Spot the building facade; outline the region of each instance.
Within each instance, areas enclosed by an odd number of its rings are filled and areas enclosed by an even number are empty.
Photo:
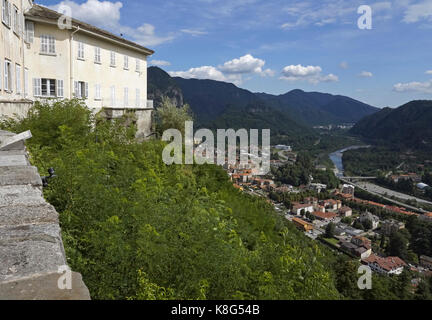
[[[2,0],[2,12],[13,1],[19,10],[19,26],[16,32],[7,27],[3,21],[1,57],[5,56],[5,65],[3,69],[11,68],[11,75],[3,76],[4,81],[8,81],[8,88],[1,97],[0,106],[4,105],[1,116],[10,116],[14,113],[25,114],[28,106],[32,101],[56,99],[82,99],[95,114],[103,109],[103,115],[110,119],[121,117],[127,113],[135,114],[139,137],[146,137],[151,134],[151,123],[153,107],[152,101],[147,101],[147,57],[155,52],[140,45],[88,24],[74,19],[67,19],[59,13],[35,4],[27,0]],[[9,101],[15,101],[17,106],[11,109]],[[3,33],[10,36],[3,38]]]

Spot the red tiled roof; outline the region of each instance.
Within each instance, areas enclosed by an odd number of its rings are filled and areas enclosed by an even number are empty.
[[[312,214],[317,217],[323,219],[332,219],[336,217],[337,215],[337,214],[329,212],[313,212]]]
[[[401,258],[397,257],[388,257],[384,258],[373,254],[367,258],[363,260],[367,263],[374,263],[378,265],[381,268],[387,271],[390,271],[398,268],[403,266],[404,267],[407,265]]]

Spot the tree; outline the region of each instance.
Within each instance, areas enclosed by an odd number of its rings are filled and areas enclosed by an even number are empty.
[[[192,121],[193,117],[191,113],[190,108],[187,104],[180,108],[176,107],[176,106],[168,97],[163,97],[162,102],[158,109],[156,110],[155,115],[157,126],[157,131],[161,136],[165,130],[172,129],[176,129],[180,131],[184,136],[185,124],[186,121]]]
[[[387,249],[388,255],[393,256],[397,256],[403,259],[407,258],[408,239],[400,232],[394,232],[390,237],[389,243]]]
[[[325,237],[328,238],[333,238],[335,234],[335,224],[331,222],[326,226],[326,228]]]

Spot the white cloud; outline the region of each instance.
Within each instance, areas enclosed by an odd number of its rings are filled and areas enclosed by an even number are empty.
[[[221,71],[216,68],[212,66],[201,66],[203,67],[192,68],[186,71],[174,71],[168,72],[171,76],[176,77],[181,77],[187,79],[207,79],[226,82],[231,82],[237,84],[241,84],[241,76],[237,75],[225,76]]]
[[[207,32],[199,30],[189,29],[182,29],[180,30],[183,34],[184,33],[194,36],[206,35],[207,33]]]
[[[432,70],[428,70],[427,72],[426,70],[426,74],[432,75]]]
[[[120,23],[121,15],[121,8],[123,7],[123,3],[119,1],[115,2],[94,0],[88,0],[80,4],[70,0],[64,0],[57,4],[48,7],[54,10],[58,11],[61,5],[70,7],[72,13],[72,17],[82,21],[110,31],[116,34],[122,34],[134,41],[145,46],[156,46],[174,39],[174,36],[170,35],[166,36],[160,36],[155,33],[155,28],[152,24],[145,23],[136,29],[131,27],[125,26]]]
[[[262,70],[266,62],[264,60],[256,58],[249,54],[248,54],[236,59],[234,59],[226,62],[222,65],[217,68],[226,74],[247,74],[252,73],[259,74],[263,76],[270,76],[274,75],[274,71],[270,69]]]
[[[158,66],[169,66],[172,64],[168,61],[162,60],[151,60],[150,63],[151,65]]]
[[[275,72],[270,69],[263,69],[265,61],[254,57],[248,53],[247,55],[225,62],[224,64],[217,67],[211,66],[203,66],[190,69],[186,71],[172,71],[168,74],[188,79],[192,78],[201,79],[208,79],[227,82],[231,82],[237,85],[241,84],[244,81],[243,76],[256,74],[264,77],[267,76],[274,76]],[[246,78],[247,81],[250,78]]]
[[[307,81],[313,84],[316,84],[322,82],[334,82],[339,80],[337,76],[333,74],[322,75],[322,68],[319,66],[312,66],[292,65],[284,67],[282,71],[282,75],[279,79],[290,81]]]
[[[420,82],[400,83],[394,85],[393,90],[397,92],[413,92],[428,93],[432,93],[432,81],[429,81],[425,82]]]
[[[372,72],[364,71],[363,71],[359,74],[357,75],[360,77],[366,78],[373,77],[373,73]]]
[[[344,62],[341,62],[339,66],[343,69],[348,69],[349,66],[347,62],[346,61],[342,61]]]
[[[424,1],[414,4],[407,4],[407,8],[404,14],[403,22],[408,23],[414,23],[418,22],[422,20],[432,20],[432,0],[424,0]]]

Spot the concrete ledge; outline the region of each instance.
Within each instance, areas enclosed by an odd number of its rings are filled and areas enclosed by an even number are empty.
[[[59,217],[54,207],[47,203],[43,197],[41,179],[36,168],[30,165],[23,141],[31,136],[30,131],[17,135],[0,130],[0,141],[6,151],[0,151],[0,300],[89,300],[91,295],[83,282],[80,274],[69,271],[63,245],[59,223]],[[69,288],[72,283],[71,291],[63,287]]]
[[[30,185],[16,185],[12,186],[2,186],[0,189],[0,207],[7,206],[14,206],[18,205],[33,206],[42,205],[46,203],[42,195],[41,189],[34,187]]]
[[[58,283],[59,279],[62,275],[58,273],[53,273],[42,275],[35,275],[25,279],[21,279],[17,281],[12,281],[4,283],[0,283],[0,300],[90,300],[90,295],[88,290],[84,283],[83,283],[81,275],[78,273],[72,272],[72,290],[65,289],[63,290],[58,288]]]
[[[15,166],[17,167],[10,166],[0,167],[0,186],[22,185],[29,184],[33,186],[42,187],[42,181],[39,175],[36,167],[28,166]],[[4,158],[0,156],[0,159]]]
[[[46,272],[58,272],[58,268],[66,264],[60,232],[60,227],[56,224],[45,224],[43,225],[30,225],[7,227],[0,227],[0,255],[2,259],[0,263],[0,282],[14,280],[29,276]]]
[[[59,224],[58,218],[58,214],[53,206],[46,204],[35,206],[25,206],[21,205],[13,206],[0,207],[0,226],[7,226],[31,224],[52,223]]]

